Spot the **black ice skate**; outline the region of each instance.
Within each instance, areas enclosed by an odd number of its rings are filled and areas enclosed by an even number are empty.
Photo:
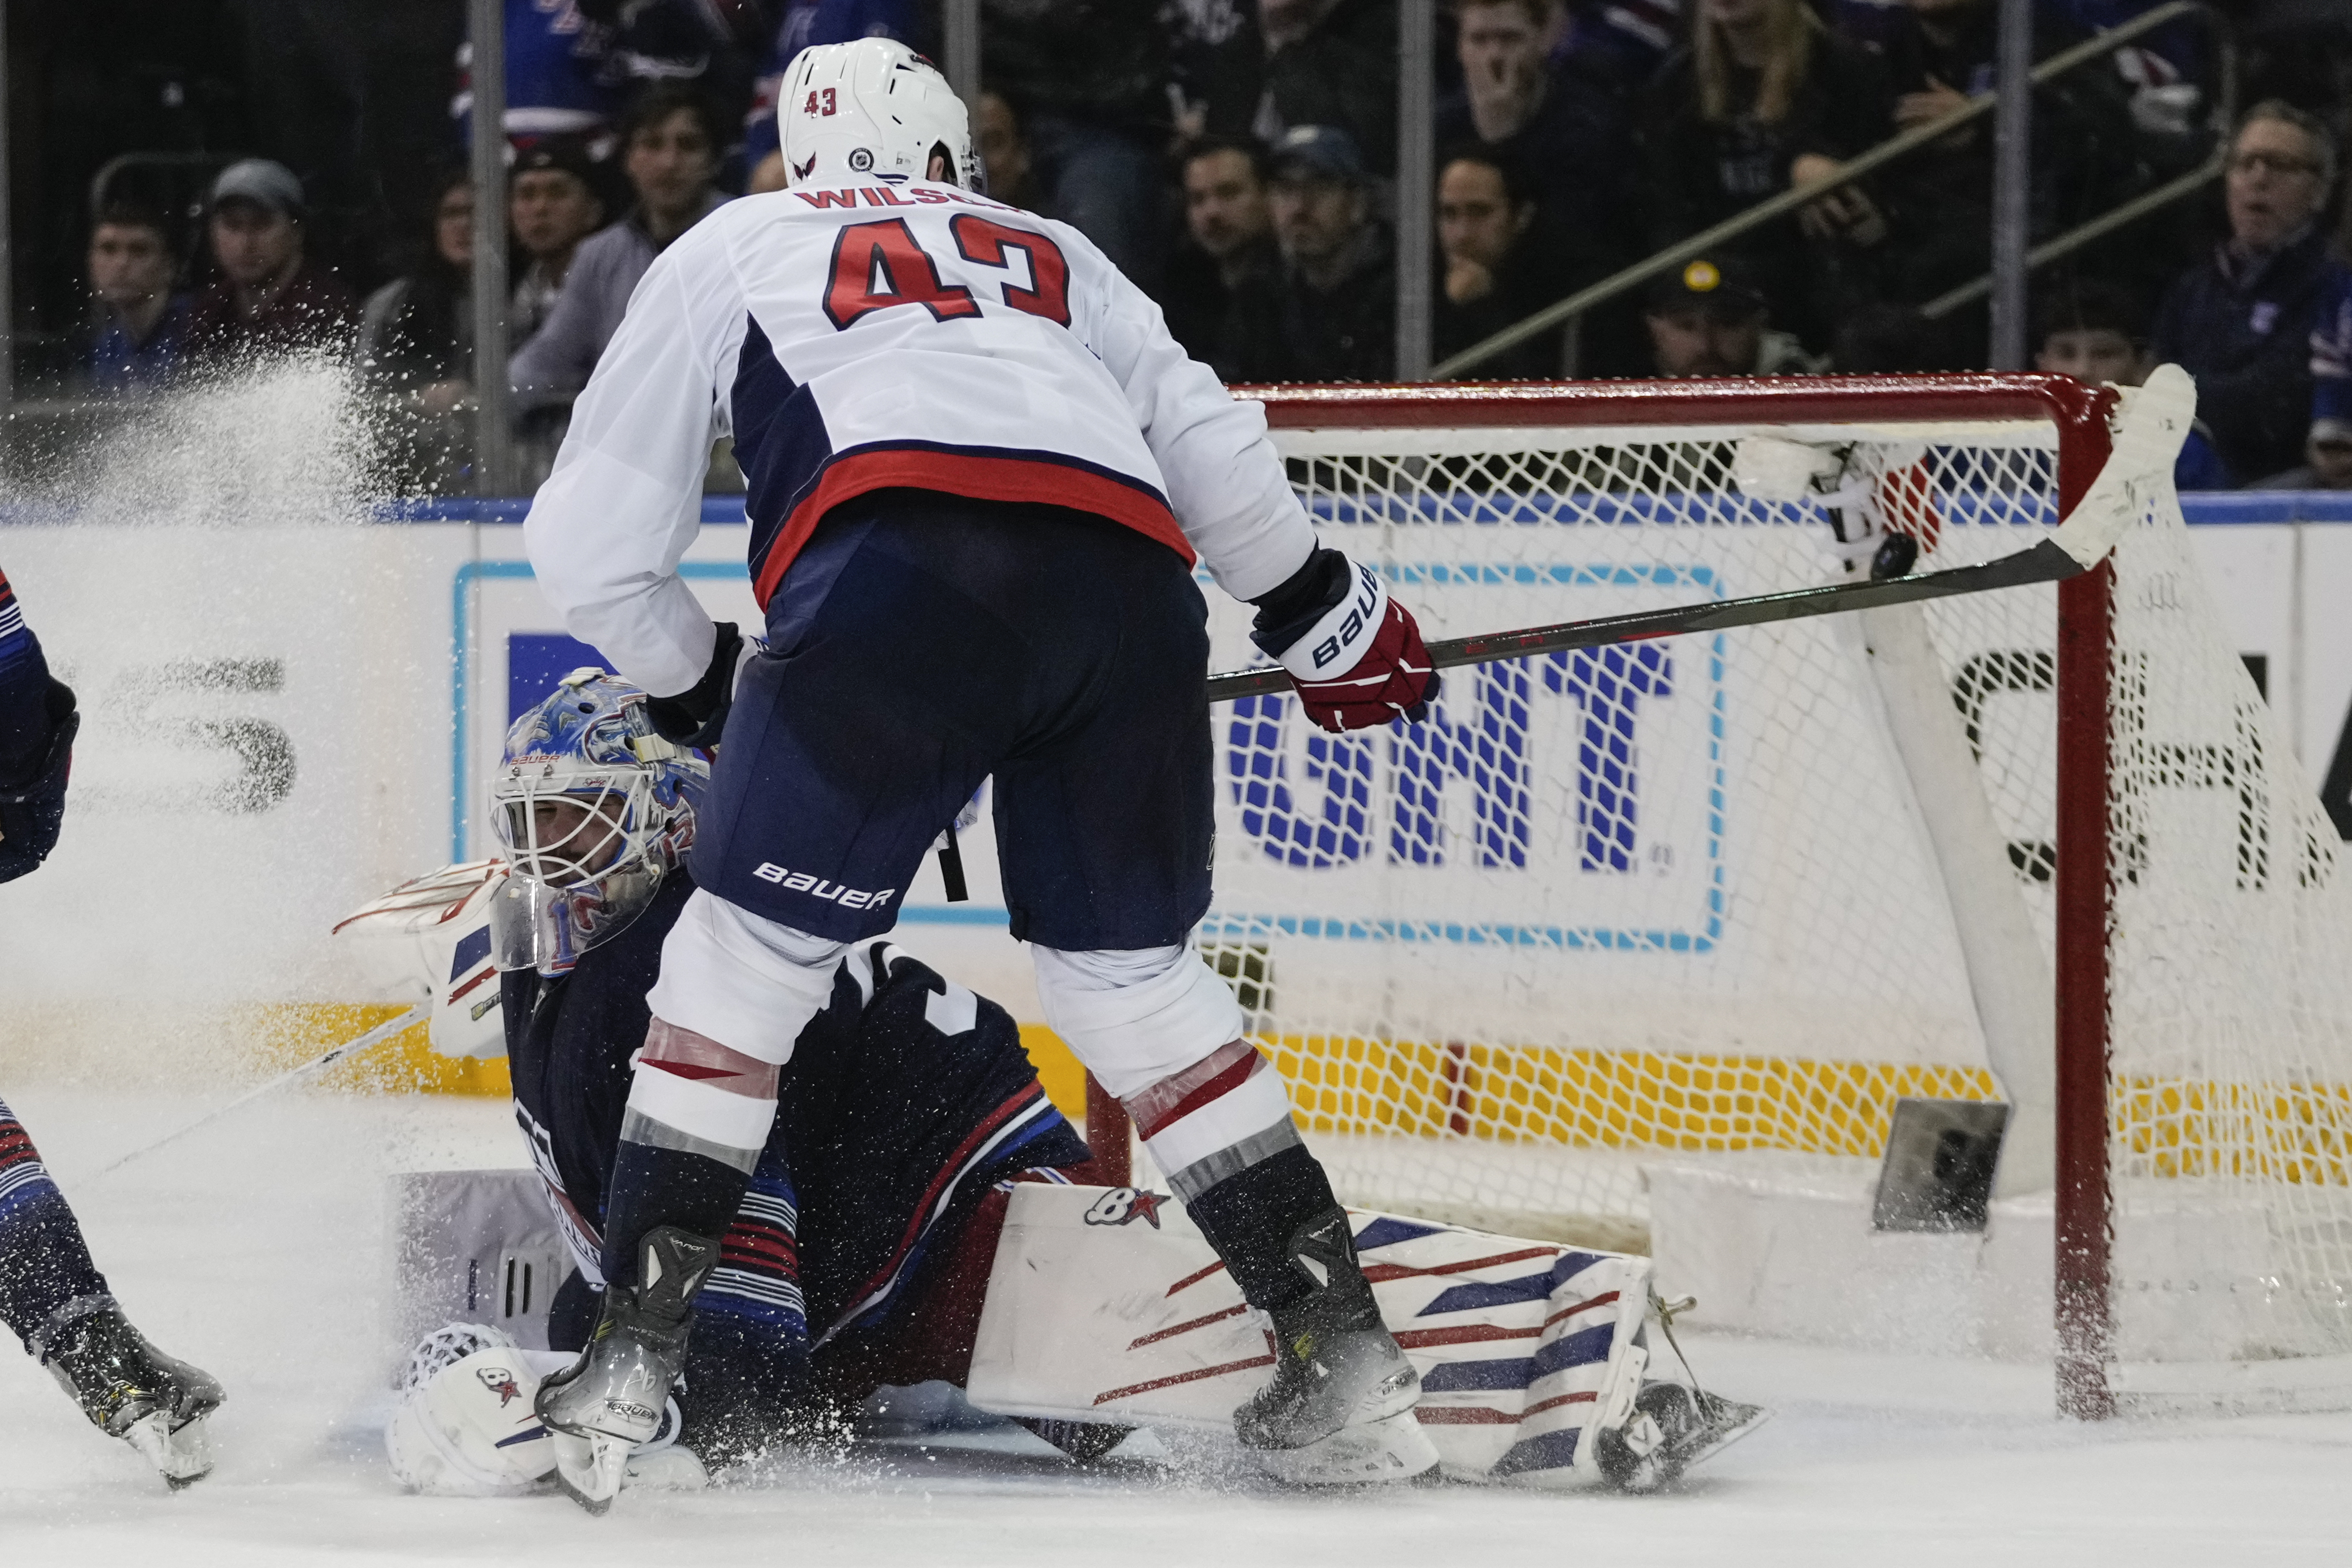
[[[1421,1386],[1417,1374],[1383,1324],[1371,1291],[1357,1262],[1345,1213],[1336,1207],[1301,1226],[1289,1250],[1318,1287],[1303,1300],[1273,1313],[1276,1367],[1272,1382],[1235,1412],[1235,1434],[1270,1474],[1296,1484],[1328,1484],[1405,1479],[1434,1469],[1439,1458],[1412,1415]]]
[[[159,1352],[111,1305],[79,1316],[51,1331],[41,1346],[40,1361],[94,1424],[110,1436],[127,1441],[152,1464],[174,1490],[208,1474],[215,1462],[204,1418],[226,1399],[220,1384],[202,1370]]]
[[[552,1437],[558,1480],[564,1490],[592,1513],[604,1513],[620,1489],[633,1448],[654,1438],[687,1351],[693,1298],[719,1259],[719,1243],[672,1226],[648,1232],[640,1245],[637,1285],[608,1285],[598,1325],[577,1363],[542,1381],[535,1408]]]
[[[1594,1436],[1594,1458],[1603,1478],[1618,1490],[1633,1493],[1653,1492],[1674,1483],[1692,1466],[1760,1426],[1769,1414],[1759,1406],[1738,1403],[1675,1383],[1660,1381],[1646,1383],[1635,1396],[1633,1414],[1621,1427],[1601,1431]]]

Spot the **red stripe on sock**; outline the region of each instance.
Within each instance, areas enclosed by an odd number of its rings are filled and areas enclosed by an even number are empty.
[[[1176,1101],[1173,1104],[1149,1120],[1137,1119],[1138,1133],[1148,1141],[1176,1122],[1237,1088],[1263,1066],[1263,1059],[1252,1049],[1244,1058],[1237,1061]]]
[[[688,1061],[643,1058],[638,1064],[643,1068],[654,1068],[692,1081],[745,1076],[735,1069]]]

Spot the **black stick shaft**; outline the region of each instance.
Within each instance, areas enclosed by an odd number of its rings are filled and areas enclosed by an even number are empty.
[[[1991,562],[1913,577],[1836,584],[1779,593],[1717,601],[1437,642],[1428,645],[1433,666],[1442,669],[1584,647],[1591,647],[1792,620],[2005,588],[2058,581],[2085,569],[2051,538]],[[1290,676],[1278,666],[1212,674],[1208,679],[1208,698],[1212,703],[1290,690]]]
[[[945,899],[950,902],[968,902],[969,895],[964,868],[961,853],[957,831],[951,826],[938,851],[938,857],[943,883]]]

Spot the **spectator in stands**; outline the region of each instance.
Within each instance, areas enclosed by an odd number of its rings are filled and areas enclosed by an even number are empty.
[[[2246,488],[2263,491],[2352,489],[2352,424],[2342,421],[2315,423],[2307,437],[2302,464],[2252,484]]]
[[[1374,173],[1392,175],[1396,145],[1397,12],[1394,0],[1255,0],[1255,12],[1216,48],[1201,82],[1205,129],[1228,135],[1253,134],[1272,144],[1295,127],[1318,126],[1345,131]]]
[[[359,364],[381,387],[410,394],[422,413],[448,413],[470,393],[474,337],[470,295],[475,200],[470,180],[462,172],[444,175],[431,206],[426,243],[415,268],[373,292],[364,303],[359,342]]]
[[[1265,148],[1253,139],[1208,138],[1192,145],[1181,160],[1186,218],[1186,238],[1172,254],[1160,299],[1171,333],[1193,355],[1232,381],[1247,357],[1234,339],[1234,302],[1243,296],[1273,288],[1281,275],[1282,258],[1273,235],[1269,191],[1271,168]]]
[[[2146,313],[2127,291],[2109,282],[2062,282],[2039,292],[2035,369],[2070,375],[2091,385],[2138,386],[2159,362],[2138,330]],[[2216,451],[2201,409],[2175,463],[2175,484],[2180,491],[2210,491],[2235,488],[2237,482]]]
[[[1003,93],[983,89],[971,113],[974,145],[982,163],[988,195],[1046,217],[1057,215],[1048,209],[1048,198],[1036,181],[1030,145],[1017,112]]]
[[[512,361],[512,380],[527,406],[566,402],[583,387],[599,356],[617,329],[633,289],[659,252],[726,199],[712,189],[721,131],[713,110],[694,89],[678,83],[660,83],[646,91],[623,123],[624,167],[637,201],[626,217],[582,242],[552,312]]]
[[[1985,116],[1892,165],[1881,188],[1894,231],[1889,246],[1889,293],[1917,302],[1985,275],[1990,265],[1991,117]],[[2136,170],[2136,143],[2124,82],[2112,69],[2072,71],[2034,89],[2029,224],[2039,240],[2105,210],[2125,195]],[[1900,130],[1935,121],[1993,88],[1999,0],[1906,0],[1906,8],[1895,13],[1885,56],[1895,94],[1894,118]],[[2081,39],[2083,34],[2053,6],[2036,6],[2032,56],[2042,59]]]
[[[356,325],[357,300],[341,281],[306,259],[303,189],[290,171],[269,160],[249,159],[229,165],[217,178],[210,194],[207,235],[221,277],[199,296],[191,310],[185,356],[192,366],[212,369],[241,364],[258,355],[286,351],[338,350],[347,346]]]
[[[1694,261],[1652,283],[1645,319],[1653,348],[1654,374],[1669,378],[1819,373],[1826,361],[1807,354],[1794,335],[1770,328],[1769,304],[1742,260],[1726,256]]]
[[[2318,119],[2281,101],[2268,100],[2248,110],[2233,137],[2225,183],[2230,235],[2207,259],[2180,275],[2165,296],[2150,336],[2157,359],[2179,363],[2198,380],[2200,413],[2210,423],[2221,457],[2236,474],[2265,476],[2303,461],[2315,390],[2310,365],[2314,332],[2344,286],[2345,267],[2330,256],[2317,222],[2336,175],[2332,135]]]
[[[1563,246],[1619,257],[1633,227],[1633,204],[1629,188],[1633,153],[1628,106],[1615,86],[1555,67],[1549,57],[1568,29],[1562,0],[1460,0],[1456,51],[1464,79],[1464,92],[1437,105],[1434,133],[1438,147],[1482,148],[1486,155],[1511,166],[1516,184],[1531,194],[1542,243],[1556,256]]]
[[[173,290],[176,263],[162,217],[144,209],[113,205],[101,214],[92,227],[88,254],[89,282],[100,319],[82,361],[89,390],[101,395],[151,392],[169,383],[177,371],[190,316],[190,299]]]
[[[2352,489],[2352,426],[2337,421],[2332,427],[2315,423],[2307,440],[2306,453],[2313,481],[2311,487],[2325,489]]]
[[[1792,187],[1826,175],[1843,162],[1894,135],[1893,98],[1882,64],[1865,50],[1826,28],[1805,0],[1698,0],[1690,44],[1669,58],[1650,90],[1642,122],[1652,194],[1650,242],[1662,248]],[[1817,343],[1826,343],[1841,318],[1871,295],[1875,252],[1887,236],[1887,224],[1870,191],[1852,184],[1831,193],[1796,214],[1748,233],[1737,241],[1778,321]]]
[[[1053,214],[1076,226],[1139,287],[1156,290],[1164,256],[1165,215],[1162,162],[1170,123],[1168,37],[1155,5],[1137,0],[981,0],[983,74],[1016,111],[1030,154],[1037,195]]]
[[[1432,337],[1435,357],[1441,361],[1497,332],[1552,301],[1541,267],[1529,254],[1538,212],[1517,164],[1479,147],[1446,156],[1436,187],[1435,221],[1443,267],[1435,293]],[[1476,367],[1478,379],[1543,379],[1562,375],[1561,343],[1557,330],[1531,340]]]
[[[1269,210],[1284,267],[1270,286],[1248,289],[1235,300],[1234,329],[1238,379],[1252,381],[1386,381],[1394,375],[1394,260],[1387,231],[1372,214],[1368,174],[1351,137],[1334,127],[1297,126],[1273,150]]]
[[[509,322],[516,345],[528,341],[553,311],[582,243],[604,223],[604,207],[585,151],[577,143],[547,138],[519,153],[511,166],[509,181],[509,226],[513,241],[529,262],[515,283]]]

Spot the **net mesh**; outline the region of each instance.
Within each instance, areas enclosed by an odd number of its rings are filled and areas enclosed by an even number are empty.
[[[1647,1219],[1641,1168],[1662,1154],[1738,1163],[1879,1155],[1898,1098],[2001,1098],[1956,899],[1952,810],[1924,802],[1900,741],[1909,696],[1874,668],[1873,644],[1923,635],[1933,659],[1927,718],[1967,746],[1980,792],[1961,813],[2045,988],[2054,937],[2056,591],[2032,588],[1451,671],[1427,724],[1335,737],[1312,729],[1287,697],[1253,697],[1219,710],[1217,899],[1198,936],[1203,956],[1237,988],[1255,1041],[1285,1072],[1303,1129],[1349,1202],[1590,1243],[1642,1246]],[[2203,1359],[2351,1351],[2352,920],[2333,830],[2221,630],[2189,560],[2179,509],[2168,488],[2117,552],[2114,738],[2113,1124],[2120,1351]],[[1325,540],[1381,569],[1431,639],[1840,581],[1851,572],[1821,507],[1754,500],[1729,479],[1742,428],[1294,430],[1276,436]],[[1893,523],[1919,536],[1922,571],[1990,559],[2031,545],[2057,522],[2055,427],[1991,420],[1957,424],[1780,427],[1773,434],[1846,448]],[[1214,668],[1256,664],[1244,606],[1212,609]],[[2179,1330],[2181,1295],[2202,1301],[2193,1336]]]

